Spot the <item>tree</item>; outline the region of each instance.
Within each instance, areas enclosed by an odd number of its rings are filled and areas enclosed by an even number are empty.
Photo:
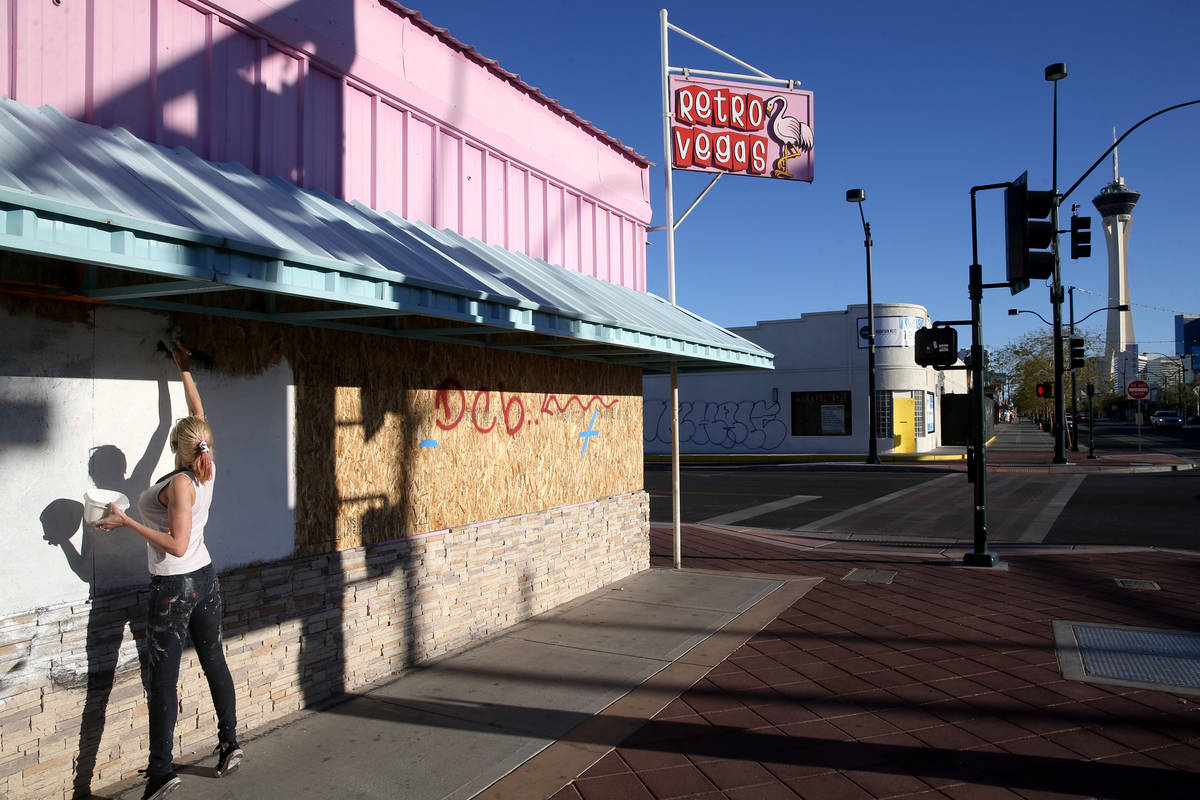
[[[1007,375],[1009,390],[1020,412],[1042,419],[1053,417],[1054,405],[1053,399],[1039,399],[1036,394],[1036,384],[1053,381],[1054,347],[1053,336],[1049,330],[1028,331],[995,352],[992,362],[996,371]],[[1082,393],[1090,382],[1098,395],[1112,390],[1111,378],[1099,355],[1103,344],[1099,334],[1088,334],[1077,329],[1076,336],[1085,338],[1085,351],[1088,355],[1086,366],[1075,371],[1076,390]],[[1070,408],[1071,374],[1068,369],[1064,374],[1064,391]],[[1068,337],[1063,336],[1064,364],[1069,364]]]

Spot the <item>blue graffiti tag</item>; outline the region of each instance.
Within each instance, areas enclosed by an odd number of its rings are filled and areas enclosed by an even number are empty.
[[[581,455],[585,453],[587,445],[591,437],[597,436],[600,432],[595,429],[595,424],[599,410],[600,409],[594,409],[593,416],[588,429],[580,433],[579,436],[584,439],[581,449]]]

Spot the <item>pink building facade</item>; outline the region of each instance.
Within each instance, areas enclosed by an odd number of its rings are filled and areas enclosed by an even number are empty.
[[[188,149],[206,161],[238,161],[255,172],[484,241],[623,286],[646,290],[645,242],[650,217],[648,161],[408,9],[386,0],[74,0],[62,3],[0,0],[0,92],[30,106],[50,105],[73,118],[107,128],[120,127],[149,142]]]

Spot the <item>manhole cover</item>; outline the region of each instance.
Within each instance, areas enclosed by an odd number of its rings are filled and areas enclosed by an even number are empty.
[[[1118,586],[1125,589],[1143,591],[1153,591],[1160,590],[1160,586],[1154,581],[1150,580],[1130,579],[1119,578],[1114,579]]]
[[[1200,694],[1200,633],[1055,621],[1053,625],[1060,666],[1064,677],[1070,679],[1196,694]]]
[[[876,584],[891,584],[898,572],[893,570],[872,569],[864,568],[856,568],[849,571],[841,580],[848,581],[862,582]]]

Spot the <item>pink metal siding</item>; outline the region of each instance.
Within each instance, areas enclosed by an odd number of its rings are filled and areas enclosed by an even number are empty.
[[[108,127],[123,127],[140,137],[218,161],[236,160],[254,171],[443,227],[637,289],[645,289],[645,234],[650,216],[645,164],[504,75],[429,26],[376,0],[71,0],[60,5],[38,0],[0,0],[0,92],[28,105],[50,104],[72,117]]]

